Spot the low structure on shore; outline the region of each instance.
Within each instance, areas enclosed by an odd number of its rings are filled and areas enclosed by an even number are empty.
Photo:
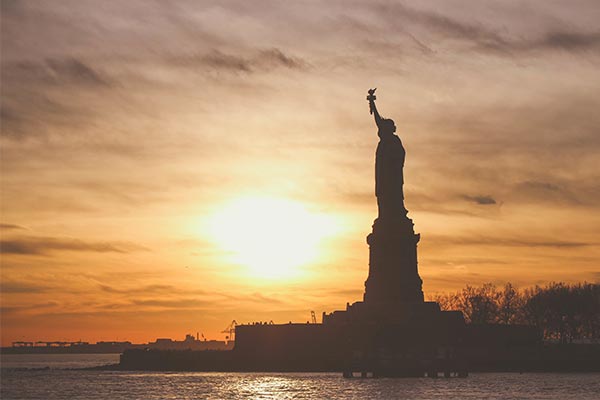
[[[95,343],[91,343],[80,341],[75,342],[59,341],[21,341],[13,342],[11,347],[2,347],[0,351],[5,354],[67,354],[71,353],[80,354],[97,354],[122,353],[127,350],[134,349],[179,350],[195,350],[199,351],[208,350],[232,350],[234,346],[234,342],[230,341],[206,340],[200,340],[198,333],[195,338],[192,334],[187,334],[184,340],[179,341],[168,338],[159,338],[155,341],[144,344],[136,344],[129,341],[102,341]]]

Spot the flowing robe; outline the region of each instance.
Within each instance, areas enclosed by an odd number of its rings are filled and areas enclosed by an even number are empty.
[[[403,185],[403,169],[405,158],[405,150],[400,139],[397,135],[392,134],[382,137],[377,147],[376,154],[376,169],[375,167],[376,183],[375,189],[379,210],[379,218],[389,218],[398,217],[406,215],[406,210],[404,206]]]

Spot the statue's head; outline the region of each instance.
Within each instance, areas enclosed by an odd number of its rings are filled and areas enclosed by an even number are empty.
[[[380,138],[393,135],[396,131],[396,127],[394,121],[391,119],[382,119],[379,128],[378,134]]]

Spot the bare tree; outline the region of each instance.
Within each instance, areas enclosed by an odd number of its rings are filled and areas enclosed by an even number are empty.
[[[498,300],[498,307],[497,322],[503,324],[511,324],[521,322],[521,309],[523,305],[523,297],[515,287],[510,283],[506,283],[502,292],[499,293]]]
[[[503,324],[523,324],[536,326],[543,330],[545,339],[568,343],[578,339],[593,340],[600,340],[600,284],[580,283],[576,284],[556,283],[551,283],[543,287],[537,286],[520,291],[509,282],[500,291],[491,282],[478,287],[468,285],[460,291],[446,294],[439,294],[433,298],[443,310],[459,310],[463,312],[466,322],[480,324],[498,323]]]

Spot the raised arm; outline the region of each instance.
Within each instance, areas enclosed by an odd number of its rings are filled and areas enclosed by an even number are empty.
[[[370,89],[368,92],[367,100],[369,101],[370,109],[370,113],[374,115],[374,118],[377,126],[380,127],[380,122],[381,124],[382,119],[377,109],[375,104],[376,96],[374,95],[376,88],[374,89]]]

